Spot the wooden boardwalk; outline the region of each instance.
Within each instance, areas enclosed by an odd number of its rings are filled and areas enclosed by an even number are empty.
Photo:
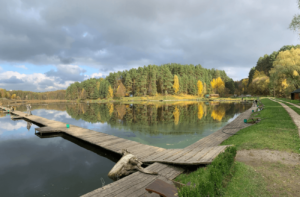
[[[147,164],[153,164],[145,168],[152,171],[157,171],[159,175],[152,175],[136,172],[128,176],[117,181],[88,193],[83,196],[85,197],[108,196],[159,196],[156,194],[148,194],[144,188],[150,184],[158,178],[169,182],[183,172],[185,170],[180,167],[175,167],[169,164],[190,165],[208,164],[212,162],[215,157],[225,150],[227,146],[217,146],[222,142],[240,130],[250,125],[244,123],[243,120],[248,118],[252,112],[257,107],[251,107],[251,108],[242,113],[234,120],[223,128],[210,135],[183,149],[166,149],[148,145],[117,137],[107,134],[71,125],[70,128],[66,128],[66,123],[47,119],[34,115],[26,116],[26,113],[18,111],[9,112],[39,125],[45,126],[35,129],[42,135],[48,133],[65,133],[69,135],[95,145],[116,153],[121,154],[122,149],[126,149]],[[7,108],[0,106],[1,109],[7,111]]]

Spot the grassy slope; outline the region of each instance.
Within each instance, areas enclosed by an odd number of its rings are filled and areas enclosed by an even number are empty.
[[[223,182],[224,187],[225,185],[224,192],[224,196],[232,197],[251,196],[258,196],[262,197],[267,196],[271,196],[266,187],[266,184],[261,174],[257,173],[253,168],[253,167],[247,165],[240,162],[235,162],[232,168],[231,169],[230,175],[226,177],[226,178]]]
[[[253,117],[258,117],[262,118],[261,122],[246,128],[239,131],[238,134],[231,137],[222,143],[222,145],[235,145],[238,150],[247,149],[267,149],[291,152],[300,153],[300,140],[298,135],[297,128],[284,108],[280,104],[267,99],[262,99],[262,101],[265,106],[264,110],[252,114]],[[235,162],[230,171],[230,173],[223,182],[224,196],[232,197],[247,196],[271,196],[275,193],[270,188],[270,182],[259,173],[252,167],[240,162]],[[271,183],[277,182],[279,183],[281,179],[275,181],[273,176]],[[189,176],[188,174],[183,182],[187,182]],[[204,173],[205,178],[205,169],[203,169]],[[279,189],[282,189],[281,185]]]
[[[262,119],[259,123],[246,128],[241,130],[235,135],[229,138],[222,143],[222,145],[230,145],[232,144],[237,146],[238,150],[247,149],[267,149],[283,151],[299,153],[300,144],[300,140],[298,134],[296,125],[293,122],[289,115],[283,107],[278,103],[272,101],[268,99],[262,99],[262,101],[265,105],[265,109],[259,112],[254,113],[253,116],[258,117]]]

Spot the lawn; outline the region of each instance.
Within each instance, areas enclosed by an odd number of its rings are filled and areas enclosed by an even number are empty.
[[[300,180],[300,166],[293,167],[279,163],[265,162],[260,162],[256,168],[237,161],[232,165],[228,174],[225,173],[222,179],[222,186],[221,190],[222,196],[234,197],[245,196],[291,196],[298,188],[297,181],[294,183],[292,179],[295,178]],[[260,100],[265,105],[263,110],[252,113],[251,117],[256,118],[261,118],[260,122],[249,127],[242,129],[236,134],[224,141],[221,145],[234,145],[239,150],[249,149],[268,150],[274,150],[300,154],[300,139],[298,133],[298,129],[285,109],[278,103],[266,98]],[[198,177],[202,182],[210,178],[206,169],[209,169],[209,165],[188,174],[184,174],[176,178],[176,180],[186,183],[190,181],[197,182],[195,177]],[[287,174],[294,174],[291,179],[287,179]],[[294,110],[300,113],[300,109],[293,107]],[[189,194],[185,195],[178,195],[180,196],[189,196]],[[292,191],[289,190],[294,187]]]

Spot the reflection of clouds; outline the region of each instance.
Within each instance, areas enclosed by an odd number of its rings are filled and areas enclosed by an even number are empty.
[[[54,118],[59,118],[57,117],[61,118],[63,116],[65,118],[71,118],[71,117],[68,113],[64,111],[65,112],[57,112],[54,114]]]
[[[20,128],[25,127],[26,129],[27,123],[28,122],[22,121],[17,121],[15,125],[14,122],[9,122],[1,123],[0,126],[0,135],[2,131],[3,133],[4,131],[2,130],[10,131],[20,129]]]

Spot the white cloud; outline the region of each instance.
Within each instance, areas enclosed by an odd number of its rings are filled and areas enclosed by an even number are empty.
[[[21,68],[27,70],[28,68],[26,66],[22,65],[17,65],[13,67]]]
[[[66,89],[70,84],[74,82],[75,81],[65,81],[61,83],[53,76],[48,76],[44,74],[40,73],[26,74],[22,74],[18,72],[14,71],[8,71],[0,73],[0,86],[2,86],[6,88],[7,89],[20,90],[18,89],[29,91],[38,91],[42,92],[47,91],[51,91],[61,89]],[[21,81],[17,83],[13,83],[13,81]],[[10,81],[12,81],[12,83],[6,83]],[[15,80],[10,80],[13,79]]]
[[[104,74],[100,73],[93,73],[93,74],[89,76],[92,78],[99,78]]]

